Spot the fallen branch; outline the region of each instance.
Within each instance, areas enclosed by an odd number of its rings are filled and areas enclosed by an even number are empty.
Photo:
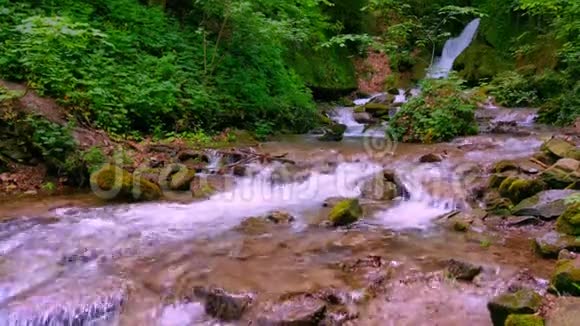
[[[530,160],[531,162],[540,166],[545,169],[548,169],[549,167],[549,166],[545,164],[534,158],[530,158]]]

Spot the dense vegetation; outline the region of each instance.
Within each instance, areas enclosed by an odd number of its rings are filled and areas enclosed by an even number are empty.
[[[434,80],[426,80],[421,83],[422,93],[418,96],[413,98],[402,107],[392,119],[390,124],[393,135],[400,140],[407,142],[416,142],[429,143],[447,141],[459,136],[477,134],[477,126],[475,118],[476,101],[472,95],[466,92],[462,80],[453,77],[448,79]]]
[[[333,48],[318,51],[315,46],[329,34],[340,29],[334,26],[339,23],[323,12],[324,7],[318,0],[282,1],[165,1],[166,9],[156,5],[146,6],[136,0],[48,1],[38,0],[18,1],[0,0],[0,40],[3,50],[0,54],[0,75],[6,79],[27,82],[29,86],[43,94],[57,98],[81,121],[114,133],[126,135],[143,133],[156,134],[194,130],[212,131],[232,127],[248,129],[264,128],[302,132],[313,126],[315,119],[315,107],[307,83],[314,87],[355,88],[354,71],[345,51]],[[319,64],[309,64],[308,59],[317,58],[327,66],[322,69]],[[303,72],[302,77],[289,63]],[[305,49],[302,54],[297,48]]]

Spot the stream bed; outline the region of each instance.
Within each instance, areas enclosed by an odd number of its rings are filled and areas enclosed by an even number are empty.
[[[454,232],[436,223],[439,217],[456,210],[470,212],[465,181],[485,177],[485,168],[496,161],[528,156],[538,150],[548,132],[534,129],[528,136],[488,134],[460,139],[450,143],[434,145],[417,145],[381,143],[367,137],[351,137],[337,143],[322,143],[310,136],[293,136],[263,144],[261,151],[308,164],[304,176],[285,182],[274,181],[275,165],[255,165],[253,175],[238,179],[232,189],[205,200],[189,203],[163,202],[136,204],[106,204],[95,199],[92,194],[0,204],[0,216],[7,219],[0,224],[0,325],[246,325],[252,322],[268,325],[261,316],[279,301],[298,296],[326,298],[326,325],[491,325],[486,305],[489,299],[518,282],[533,282],[538,289],[545,290],[551,266],[531,253],[529,233],[515,231],[507,233],[485,227],[469,233]],[[329,209],[324,203],[331,197],[361,197],[361,182],[384,169],[396,170],[409,194],[390,203],[362,199],[363,219],[353,226],[335,229],[324,224]],[[211,316],[196,290],[211,286],[219,287],[233,293],[246,293],[253,304],[238,320],[221,322]],[[450,258],[482,265],[482,274],[472,283],[463,283],[444,277],[445,264]],[[274,211],[284,211],[294,217],[293,223],[268,226],[256,233],[243,222],[250,217],[267,215]],[[445,159],[439,163],[418,164],[419,157],[430,153],[443,153]],[[308,311],[308,304],[299,305]]]

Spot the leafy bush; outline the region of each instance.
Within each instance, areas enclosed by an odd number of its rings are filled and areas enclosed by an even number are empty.
[[[454,76],[448,79],[432,80],[426,80],[421,83],[422,91],[420,95],[409,100],[391,120],[390,128],[393,135],[404,142],[417,142],[428,143],[448,141],[458,136],[469,135],[477,133],[477,126],[474,113],[476,108],[475,101],[466,91],[462,81]]]
[[[564,126],[573,124],[576,119],[580,117],[580,82],[577,82],[575,87],[570,90],[563,93],[563,94],[552,99],[543,105],[539,111],[538,121],[544,123]]]
[[[30,133],[30,140],[33,147],[38,151],[40,155],[49,166],[49,168],[58,168],[62,167],[69,156],[75,152],[77,145],[71,133],[73,125],[62,126],[37,116],[31,115],[25,119],[26,128]]]
[[[532,106],[538,103],[538,96],[533,84],[530,79],[516,72],[510,71],[497,75],[492,81],[490,85],[490,94],[494,96],[498,104],[508,107],[517,107]]]

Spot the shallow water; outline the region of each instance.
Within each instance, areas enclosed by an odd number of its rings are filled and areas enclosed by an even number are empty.
[[[251,292],[256,295],[256,307],[290,293],[311,292],[329,288],[340,289],[356,298],[367,282],[363,276],[346,272],[337,266],[347,261],[373,255],[383,257],[390,278],[402,280],[418,273],[424,275],[441,271],[445,259],[457,258],[482,264],[485,272],[479,287],[449,284],[441,278],[394,282],[392,286],[392,301],[377,300],[356,304],[360,313],[359,325],[418,325],[430,318],[444,324],[469,321],[476,325],[489,325],[485,306],[487,299],[506,286],[508,280],[524,267],[539,278],[549,274],[545,263],[530,254],[528,235],[506,236],[492,232],[469,234],[449,233],[433,222],[435,218],[453,210],[466,208],[462,172],[476,166],[480,168],[476,174],[483,175],[482,168],[500,159],[523,157],[539,149],[543,135],[517,137],[488,135],[461,139],[452,143],[435,145],[412,145],[374,142],[367,138],[348,138],[340,143],[322,143],[309,136],[289,137],[263,145],[261,150],[275,155],[286,154],[288,159],[309,163],[333,162],[336,170],[320,171],[314,169],[308,179],[285,184],[272,184],[271,178],[276,166],[257,166],[258,175],[237,180],[233,189],[201,202],[185,203],[164,202],[126,205],[105,205],[90,195],[0,204],[0,216],[19,218],[0,223],[0,325],[212,325],[199,302],[183,300],[190,297],[194,286],[215,285],[233,291]],[[359,197],[361,181],[384,168],[396,169],[410,193],[410,198],[389,204],[365,203],[365,219],[350,229],[331,229],[319,225],[329,210],[321,205],[329,197]],[[298,219],[291,225],[274,227],[259,235],[243,233],[238,226],[247,217],[267,214],[274,210],[286,210]],[[445,153],[444,163],[418,164],[418,157],[429,152]],[[246,317],[250,321],[257,312],[252,309]],[[461,148],[468,145],[478,145],[468,150]],[[384,314],[390,315],[388,323],[384,320]],[[442,305],[448,308],[430,309]]]

